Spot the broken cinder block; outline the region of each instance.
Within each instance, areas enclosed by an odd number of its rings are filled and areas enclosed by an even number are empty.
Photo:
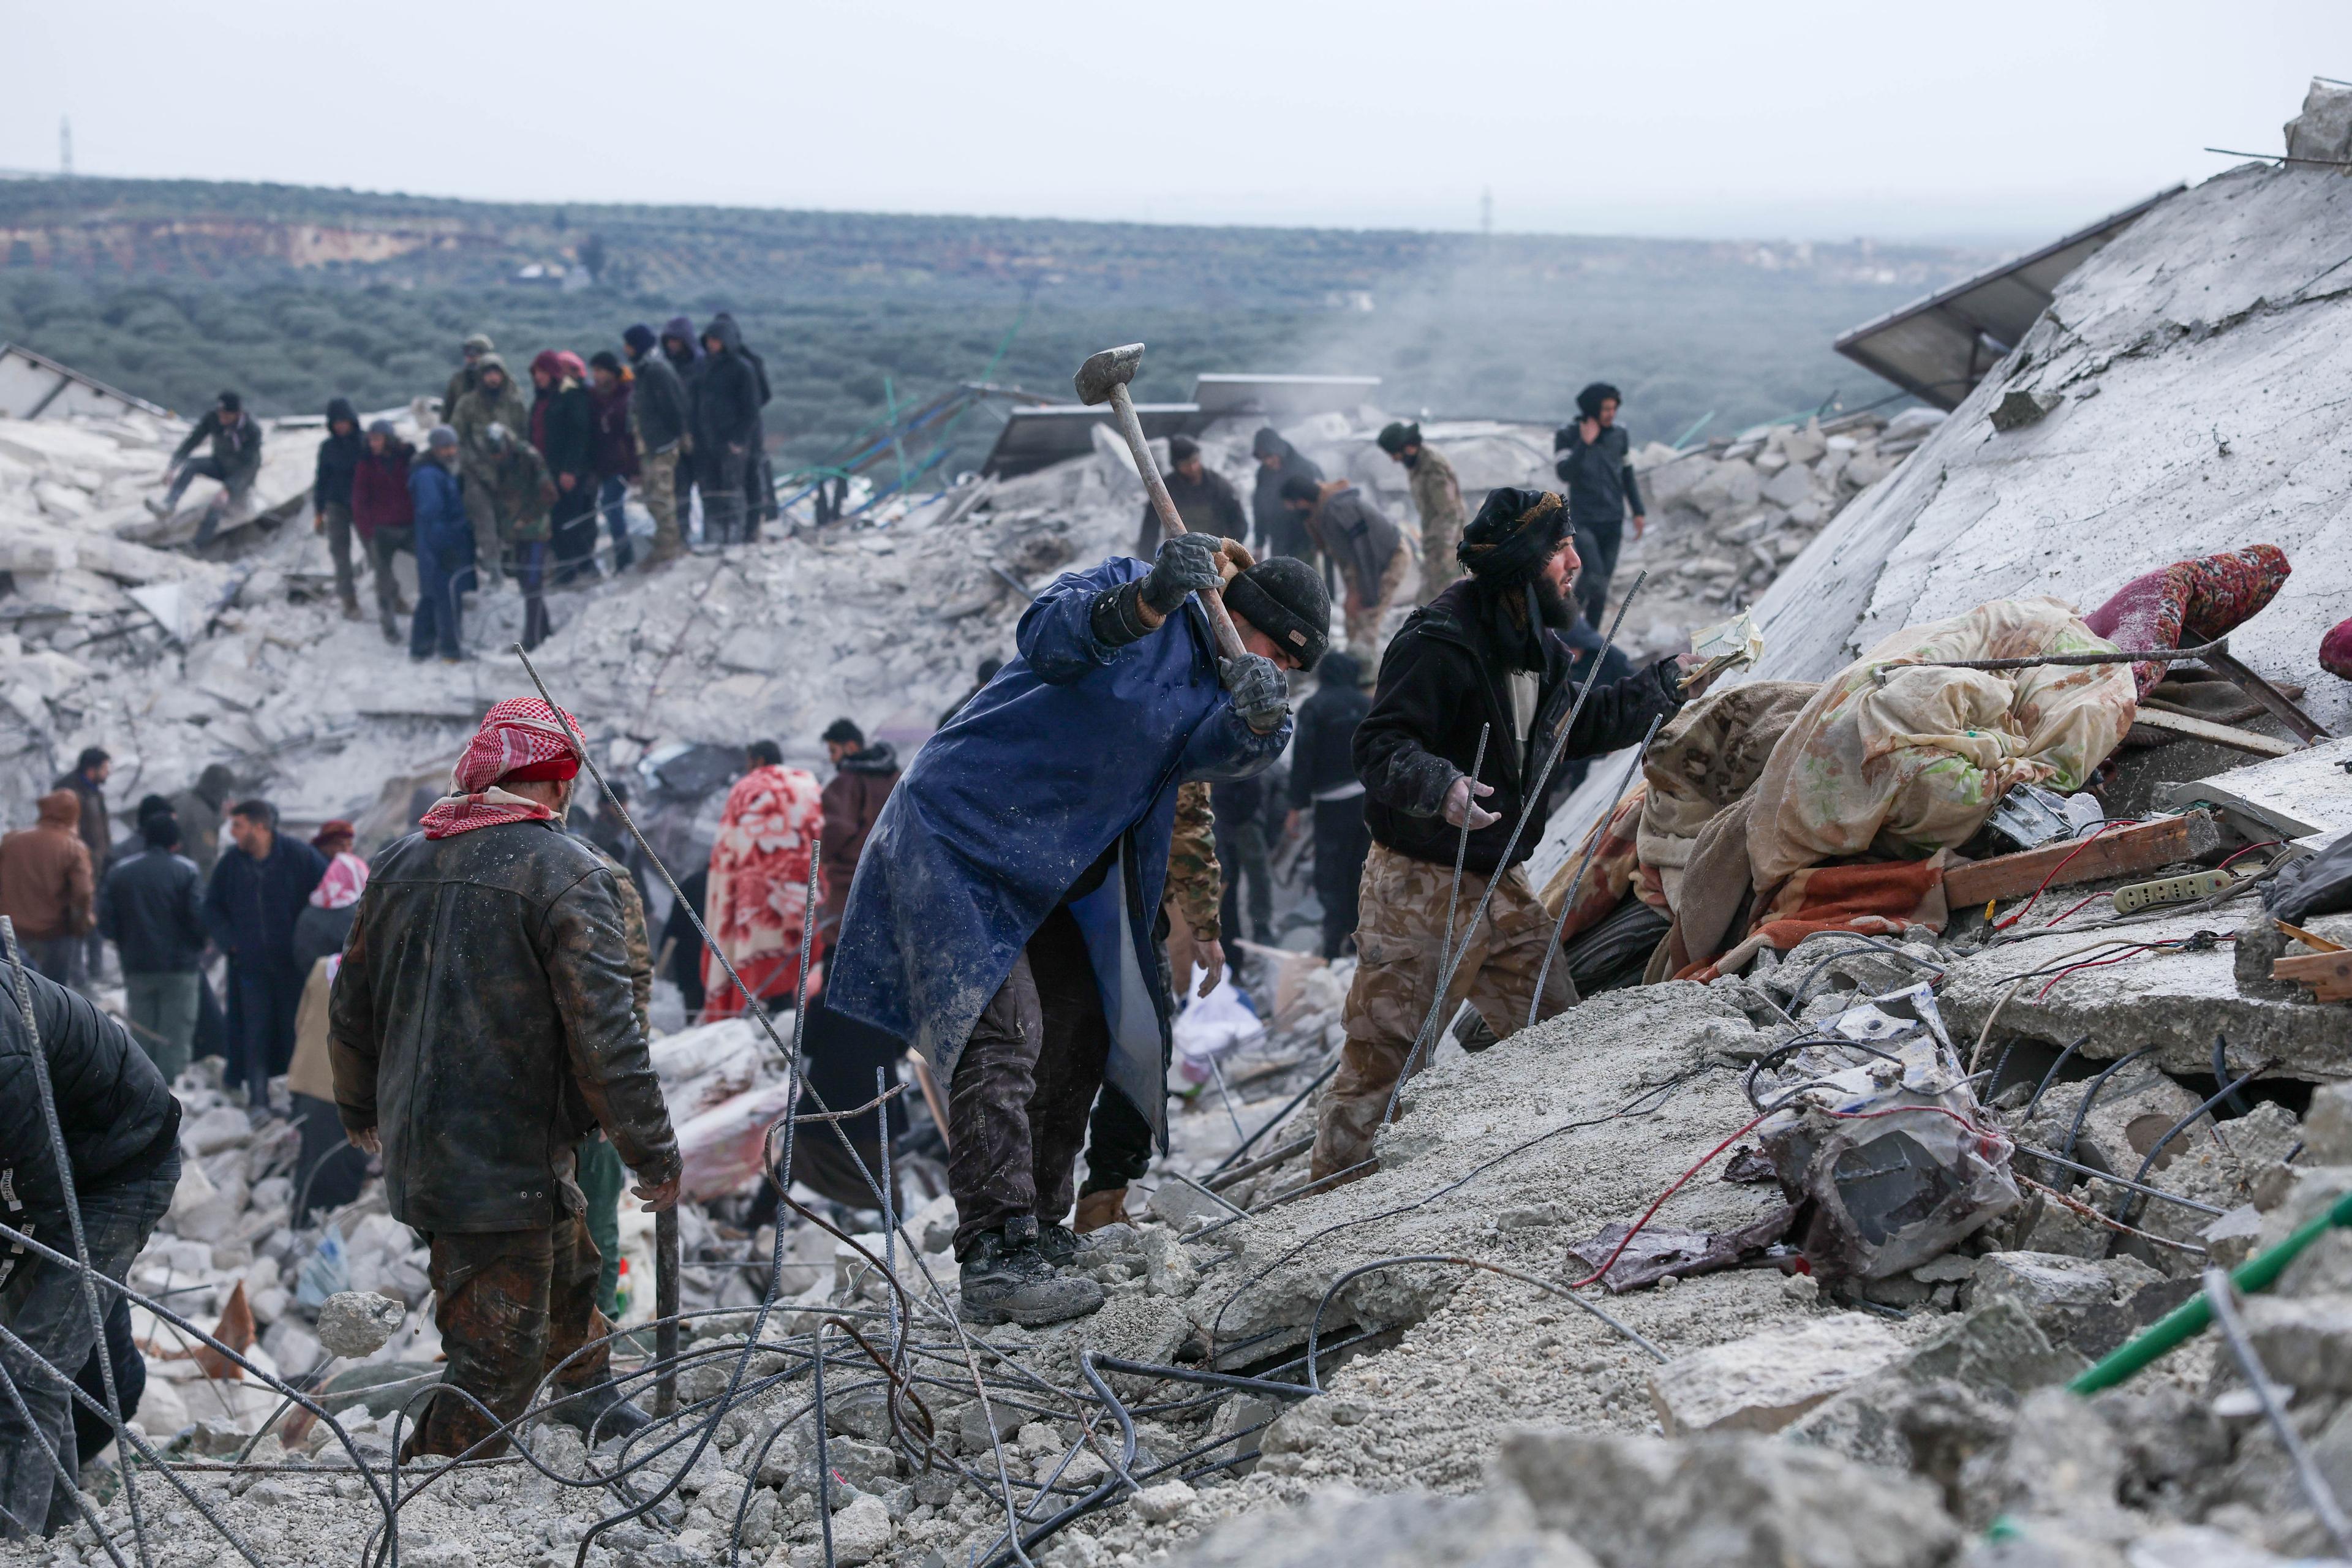
[[[1777,1432],[1829,1397],[1890,1364],[1905,1353],[1904,1342],[1878,1321],[1857,1312],[1807,1321],[1682,1356],[1652,1373],[1649,1391],[1664,1433],[1671,1437],[1703,1431]]]

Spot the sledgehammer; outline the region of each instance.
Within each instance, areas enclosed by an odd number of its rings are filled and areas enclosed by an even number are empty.
[[[1090,406],[1109,401],[1165,534],[1171,536],[1188,532],[1165,487],[1129,392],[1129,384],[1145,352],[1145,344],[1134,343],[1100,351],[1085,360],[1073,380],[1081,403]],[[1221,658],[1242,658],[1246,652],[1217,591],[1208,589],[1197,596],[1209,619]]]

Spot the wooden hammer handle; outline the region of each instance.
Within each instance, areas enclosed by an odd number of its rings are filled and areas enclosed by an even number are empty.
[[[1164,531],[1171,536],[1188,533],[1165,487],[1125,384],[1113,386],[1109,399]],[[1198,597],[1210,621],[1220,656],[1228,658],[1242,657],[1246,653],[1217,589],[1200,591]]]

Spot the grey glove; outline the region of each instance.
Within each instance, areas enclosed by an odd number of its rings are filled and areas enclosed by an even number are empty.
[[[1220,661],[1221,679],[1237,711],[1255,732],[1264,735],[1276,729],[1290,711],[1286,684],[1281,671],[1270,659],[1259,655],[1246,654]]]
[[[1170,537],[1160,545],[1153,567],[1140,584],[1141,601],[1162,618],[1172,614],[1193,593],[1219,588],[1223,580],[1218,564],[1218,547],[1223,542],[1215,536],[1192,533]]]

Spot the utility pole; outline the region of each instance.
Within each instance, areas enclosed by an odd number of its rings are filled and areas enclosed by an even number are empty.
[[[1492,189],[1490,185],[1482,190],[1481,204],[1481,233],[1491,241],[1494,226],[1494,201]]]
[[[71,129],[69,116],[61,116],[59,133],[59,177],[69,178],[74,174]]]

